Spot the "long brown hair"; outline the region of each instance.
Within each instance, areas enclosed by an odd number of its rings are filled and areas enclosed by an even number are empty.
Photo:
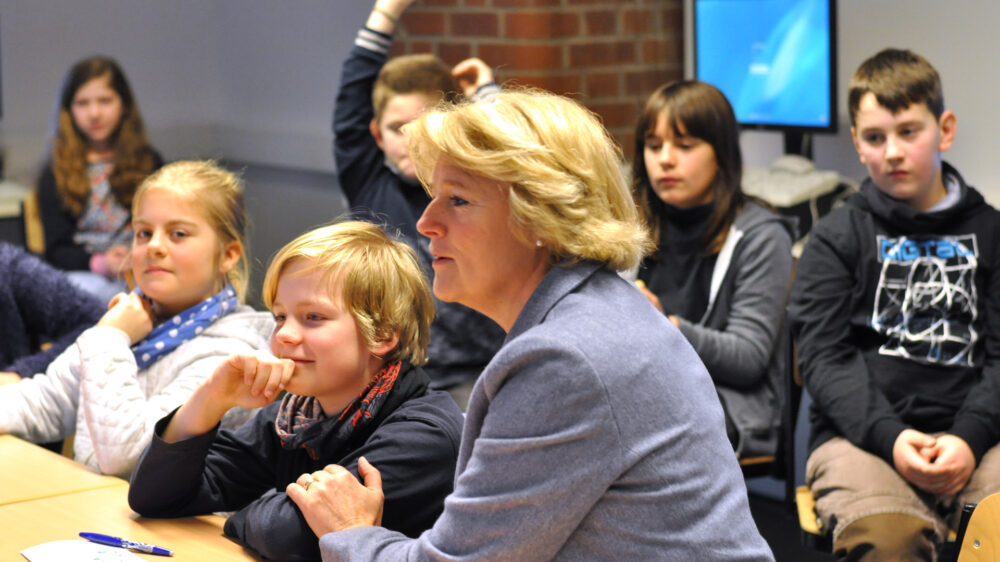
[[[739,130],[733,109],[723,93],[710,84],[694,80],[670,82],[660,87],[648,98],[635,130],[635,148],[633,160],[633,195],[654,241],[658,244],[662,203],[654,191],[646,170],[644,152],[646,136],[656,128],[658,118],[665,113],[669,115],[670,123],[674,136],[684,134],[703,140],[711,145],[714,151],[718,170],[711,186],[714,205],[703,238],[705,255],[718,253],[724,243],[730,227],[747,199],[741,189],[742,171],[742,158],[739,146]]]
[[[88,141],[74,123],[71,111],[72,102],[78,90],[91,79],[107,77],[110,87],[120,96],[122,103],[122,115],[118,128],[112,135],[113,150],[112,170],[108,179],[113,195],[124,208],[130,208],[136,188],[155,166],[154,153],[148,141],[137,104],[124,73],[118,63],[109,57],[95,56],[80,60],[71,67],[64,78],[59,94],[51,152],[51,165],[63,206],[75,216],[79,216],[91,189],[86,160]]]

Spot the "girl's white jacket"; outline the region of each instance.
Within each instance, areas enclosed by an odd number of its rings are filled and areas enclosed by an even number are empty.
[[[45,372],[17,383],[0,386],[0,433],[10,433],[34,442],[54,442],[74,434],[74,456],[77,461],[100,472],[128,478],[138,458],[151,440],[155,422],[187,400],[198,386],[230,354],[269,350],[269,337],[274,324],[270,313],[258,312],[247,306],[240,306],[236,311],[221,318],[197,336],[143,370],[137,367],[127,334],[115,328],[93,327],[83,332],[78,339],[51,363]],[[233,408],[223,421],[223,426],[232,427],[248,419],[252,412]]]

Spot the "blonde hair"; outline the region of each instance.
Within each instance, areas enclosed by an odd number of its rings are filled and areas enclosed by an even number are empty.
[[[653,246],[642,224],[623,171],[621,153],[595,115],[574,100],[539,90],[505,91],[488,101],[440,107],[425,114],[406,127],[410,155],[420,179],[426,185],[438,161],[444,157],[469,173],[511,185],[509,191],[511,231],[522,241],[531,244],[541,241],[555,260],[595,260],[618,270],[631,269]]]
[[[429,54],[400,55],[391,59],[382,67],[375,81],[372,92],[372,103],[376,122],[381,123],[383,112],[390,99],[396,96],[415,93],[425,95],[432,104],[440,100],[455,101],[457,94],[456,82],[449,67],[436,56]]]
[[[234,174],[209,161],[179,161],[163,166],[140,184],[133,201],[132,214],[136,215],[143,196],[148,192],[155,189],[169,190],[191,201],[204,213],[204,217],[216,234],[219,242],[215,262],[220,264],[226,247],[233,242],[238,243],[242,251],[239,259],[232,269],[225,274],[226,282],[232,284],[241,302],[245,299],[249,276],[246,246],[247,217],[245,210],[242,181]]]
[[[339,282],[341,303],[354,318],[369,349],[399,333],[399,343],[382,358],[388,363],[403,359],[416,366],[426,362],[426,351],[430,337],[429,329],[434,315],[434,304],[426,277],[413,250],[407,244],[391,239],[379,226],[363,221],[348,221],[317,228],[301,235],[278,251],[268,267],[262,289],[263,300],[268,309],[272,309],[281,275],[286,267],[292,262],[306,262],[305,272],[320,272],[332,296]]]

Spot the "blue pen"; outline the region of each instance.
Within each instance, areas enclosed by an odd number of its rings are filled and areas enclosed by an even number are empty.
[[[128,549],[150,554],[166,556],[172,556],[172,551],[153,545],[101,534],[82,532],[78,534],[83,538],[89,541],[101,544]]]

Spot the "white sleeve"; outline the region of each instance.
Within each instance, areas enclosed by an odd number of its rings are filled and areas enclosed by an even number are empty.
[[[80,383],[80,401],[85,427],[78,429],[88,433],[96,459],[76,459],[87,464],[96,465],[104,473],[127,476],[151,440],[155,423],[164,416],[184,403],[223,360],[232,353],[247,353],[255,351],[245,338],[200,336],[174,350],[141,372],[138,368],[125,333],[113,328],[92,328],[80,336],[82,363]]]
[[[48,367],[45,373],[26,378],[18,383],[0,386],[0,432],[13,434],[33,442],[40,443],[57,441],[74,434],[79,391],[79,353],[76,344],[68,346]]]

